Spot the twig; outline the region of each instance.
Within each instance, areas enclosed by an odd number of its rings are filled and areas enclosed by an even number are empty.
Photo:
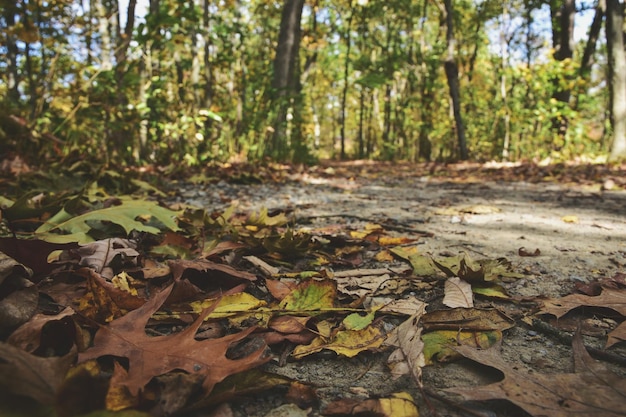
[[[338,214],[319,215],[311,216],[307,216],[299,217],[295,219],[296,223],[309,221],[313,219],[328,218],[334,218],[336,217],[347,218],[367,222],[372,222],[372,218],[367,218],[360,216],[349,214],[338,213]],[[384,224],[384,227],[389,230],[417,234],[424,237],[433,237],[434,233],[426,231],[415,229],[411,227],[407,226],[400,226],[394,225]]]
[[[486,415],[480,412],[464,406],[441,395],[432,390],[425,387],[421,387],[422,393],[429,397],[433,398],[465,413],[477,417],[486,417]],[[432,410],[433,411],[436,415],[436,410]],[[424,399],[428,402],[426,398]]]
[[[559,329],[539,319],[534,319],[532,323],[534,329],[538,330],[542,333],[555,339],[560,343],[567,346],[571,346],[572,344],[573,337],[566,332]],[[585,348],[591,356],[601,360],[626,367],[626,357],[614,353],[591,347],[585,346]]]

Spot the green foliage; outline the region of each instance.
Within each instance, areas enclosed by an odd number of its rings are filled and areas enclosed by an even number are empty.
[[[134,231],[156,234],[165,229],[175,231],[179,229],[174,219],[175,213],[168,209],[161,207],[155,202],[140,200],[120,200],[119,205],[95,210],[75,216],[63,208],[38,228],[35,232],[35,236],[41,240],[58,243],[78,242],[85,243],[96,240],[91,234],[97,234],[99,239],[114,236],[112,225],[120,226],[127,236]]]
[[[120,35],[112,20],[105,21],[70,2],[27,3],[6,9],[0,17],[7,30],[1,58],[10,65],[0,66],[0,114],[0,152],[23,155],[31,164],[81,155],[102,165],[119,167],[150,164],[187,166],[200,165],[216,160],[272,158],[306,163],[337,155],[345,64],[347,58],[346,143],[349,156],[387,159],[456,158],[453,124],[450,119],[448,88],[442,65],[446,52],[445,31],[440,10],[425,0],[405,0],[357,2],[320,2],[304,8],[300,46],[300,92],[280,105],[273,101],[270,86],[281,12],[279,5],[258,0],[218,3],[188,2],[161,0],[158,9],[137,18],[130,39]],[[538,44],[533,2],[455,2],[456,39],[464,117],[471,154],[476,159],[499,158],[508,151],[511,159],[562,157],[605,153],[608,145],[602,136],[606,98],[602,71],[594,67],[590,79],[579,78],[580,45],[573,60],[556,62],[549,51]],[[499,30],[507,30],[509,59],[503,58],[495,47]],[[568,90],[577,96],[569,104],[552,100],[555,90]],[[567,118],[569,129],[565,136],[554,135],[554,119]],[[102,2],[108,15],[125,14],[114,2]],[[346,57],[347,21],[352,12],[350,56]],[[502,24],[505,5],[515,27]],[[278,118],[284,124],[279,136],[272,131]],[[108,56],[104,42],[107,34],[110,39]],[[101,51],[101,57],[83,51]],[[510,140],[506,151],[504,137]]]

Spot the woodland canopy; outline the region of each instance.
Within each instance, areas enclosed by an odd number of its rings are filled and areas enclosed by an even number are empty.
[[[128,0],[2,0],[0,56],[0,155],[19,155],[30,163],[79,156],[118,166],[157,164],[198,165],[209,161],[270,159],[305,163],[320,158],[361,158],[414,161],[555,159],[624,157],[626,153],[626,66],[623,37],[624,4],[619,1],[453,0],[286,0],[279,2],[260,0]]]

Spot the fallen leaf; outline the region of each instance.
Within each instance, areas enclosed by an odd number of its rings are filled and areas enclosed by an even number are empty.
[[[561,218],[562,221],[566,223],[579,223],[579,219],[578,216],[574,215],[566,215]]]
[[[209,396],[190,406],[185,410],[193,410],[206,409],[206,407],[243,398],[281,386],[288,386],[294,381],[284,376],[263,371],[257,368],[228,376],[221,382],[217,383],[213,391]]]
[[[448,362],[458,359],[462,356],[456,351],[455,346],[464,345],[485,349],[495,345],[502,340],[502,332],[498,331],[488,331],[480,332],[449,330],[438,330],[423,334],[421,338],[424,343],[424,348],[425,364],[431,365],[437,362]]]
[[[492,298],[505,299],[509,299],[511,295],[509,295],[504,287],[498,284],[490,284],[483,286],[477,284],[472,286],[472,292],[476,295],[480,295],[484,297]]]
[[[320,311],[334,307],[336,292],[336,283],[332,280],[325,280],[321,281],[315,280],[308,280],[299,284],[293,291],[283,298],[278,307],[280,309],[293,312],[307,312]]]
[[[498,369],[505,376],[502,381],[484,386],[465,388],[450,388],[447,392],[459,394],[466,400],[479,401],[502,399],[507,400],[521,408],[533,416],[567,417],[576,416],[615,417],[626,415],[624,408],[624,400],[626,396],[626,380],[610,371],[602,364],[592,359],[583,345],[581,336],[578,332],[573,339],[574,367],[575,373],[545,374],[527,370],[521,363],[509,364],[504,361],[495,347],[487,350],[480,350],[467,346],[460,346],[455,349],[467,358],[482,364]]]
[[[361,330],[365,328],[371,324],[375,317],[376,312],[383,306],[379,306],[375,308],[365,313],[367,314],[355,313],[350,314],[341,322],[347,330]]]
[[[0,386],[3,390],[18,395],[25,395],[43,404],[51,405],[55,403],[57,392],[67,373],[76,357],[76,351],[74,347],[67,355],[60,357],[52,357],[46,358],[33,355],[6,343],[0,341]]]
[[[385,339],[385,335],[380,328],[372,325],[361,330],[347,330],[339,331],[329,339],[323,336],[316,337],[310,344],[297,346],[293,351],[292,356],[297,359],[319,352],[325,349],[333,351],[340,355],[348,357],[353,357],[364,351],[370,350],[375,351],[381,346]]]
[[[624,321],[612,331],[608,335],[608,336],[605,348],[608,348],[612,346],[617,343],[626,341],[626,321]]]
[[[136,309],[144,305],[145,299],[123,289],[116,287],[113,283],[108,281],[91,269],[87,268],[82,268],[75,272],[86,279],[88,292],[80,300],[78,311],[96,321],[101,322],[107,322],[121,316],[125,311]]]
[[[563,316],[573,309],[583,306],[602,308],[609,308],[619,313],[623,316],[626,316],[626,291],[605,288],[599,296],[592,296],[577,294],[569,295],[561,298],[544,300],[543,307],[538,314],[551,314],[559,318]]]
[[[399,347],[390,356],[394,361],[390,366],[395,369],[396,375],[399,373],[398,368],[398,363],[403,361],[407,364],[400,366],[409,371],[416,383],[422,387],[422,369],[425,365],[425,360],[423,351],[424,345],[420,337],[422,331],[421,320],[425,311],[426,304],[423,304],[423,308],[401,324],[393,331],[384,344]]]
[[[133,266],[137,265],[137,258],[139,254],[136,250],[136,244],[127,239],[115,238],[111,238],[80,245],[79,248],[71,251],[80,257],[79,265],[88,267],[99,273],[105,278],[111,279],[114,275],[121,267],[129,264]]]
[[[322,412],[322,415],[326,415],[331,416],[335,415],[340,416],[349,416],[370,415],[382,417],[418,417],[419,413],[414,400],[408,393],[402,392],[393,394],[386,398],[360,400],[358,399],[342,399],[334,401],[327,405]]]
[[[212,307],[212,311],[206,319],[213,319],[228,318],[231,325],[236,326],[242,322],[253,318],[258,325],[266,326],[273,313],[268,309],[264,307],[268,304],[264,301],[260,300],[245,292],[237,292],[239,293],[225,295],[219,299],[208,299],[190,303],[189,305],[194,313],[199,314],[204,310]]]
[[[497,213],[501,212],[501,209],[497,207],[488,205],[476,204],[478,205],[473,205],[460,208],[459,210],[461,213],[476,214],[490,214]]]
[[[365,307],[372,309],[381,306],[379,311],[400,314],[407,316],[411,316],[425,310],[424,309],[427,304],[412,295],[402,299],[395,299],[388,297],[373,297],[370,299],[366,300]]]
[[[411,279],[396,277],[391,277],[389,272],[381,275],[367,276],[335,277],[339,292],[359,298],[366,296],[393,294],[394,295],[401,294],[411,288]]]
[[[19,239],[11,237],[12,238],[0,238],[0,251],[29,268],[33,271],[34,282],[38,282],[40,277],[53,271],[58,265],[48,262],[48,255],[54,251],[73,249],[77,247],[77,243],[65,244],[51,243],[35,239]]]
[[[266,276],[271,276],[279,274],[280,269],[268,264],[268,263],[253,255],[251,255],[242,257],[261,270]]]
[[[309,407],[318,403],[319,399],[317,394],[311,386],[295,381],[290,384],[289,389],[285,397],[286,400],[294,404],[303,409]]]
[[[231,288],[242,282],[256,281],[258,277],[248,272],[238,270],[229,265],[217,263],[206,259],[186,260],[179,259],[167,261],[175,282],[180,282],[183,277],[188,281],[200,287],[205,291],[213,289],[221,291],[225,288]],[[181,287],[176,289],[177,293],[182,288],[182,284]]]
[[[263,208],[257,213],[251,213],[247,219],[246,224],[251,225],[262,227],[269,227],[282,226],[288,223],[289,219],[286,217],[285,213],[280,213],[274,216],[269,216],[267,208]]]
[[[298,405],[294,404],[285,404],[273,409],[266,413],[263,417],[306,417],[310,415],[311,409],[301,409]]]
[[[8,343],[30,353],[36,350],[39,346],[41,338],[41,332],[43,327],[48,323],[61,320],[66,317],[72,316],[75,312],[69,307],[67,307],[59,313],[55,315],[36,314],[27,322],[14,331],[7,340]]]
[[[205,394],[210,392],[216,383],[228,376],[260,365],[268,361],[269,357],[265,356],[265,346],[240,359],[234,360],[227,358],[226,354],[230,346],[247,338],[256,329],[252,327],[239,333],[220,338],[197,341],[194,337],[203,320],[212,312],[212,308],[207,309],[194,323],[181,332],[169,335],[150,337],[145,332],[145,326],[149,319],[160,307],[172,291],[173,285],[157,294],[142,306],[105,326],[101,326],[94,338],[94,346],[79,355],[79,362],[110,355],[129,358],[128,375],[123,383],[135,397],[153,377],[178,369],[194,374],[200,374],[204,376],[203,386]]]
[[[471,285],[467,282],[457,277],[453,277],[446,280],[445,285],[443,304],[452,308],[460,307],[465,308],[470,308],[474,306],[472,289]]]
[[[33,275],[31,270],[0,251],[0,332],[6,330],[12,329],[25,323],[35,314],[38,303],[38,290],[34,283],[28,279]]]
[[[524,257],[536,257],[541,255],[541,251],[537,248],[534,252],[530,252],[528,251],[523,247],[522,247],[518,249],[518,255]]]
[[[180,230],[174,218],[175,212],[160,206],[153,201],[141,200],[123,200],[120,205],[95,210],[76,216],[62,209],[38,228],[34,233],[39,239],[54,243],[68,243],[72,242],[87,243],[95,240],[88,234],[92,229],[91,222],[101,224],[106,221],[121,226],[128,236],[132,231],[144,232],[157,235],[163,228],[175,231]],[[154,226],[137,219],[146,217],[158,220],[160,224]],[[69,234],[61,234],[57,232],[63,232]]]
[[[462,330],[483,331],[497,330],[502,331],[511,328],[515,326],[515,321],[503,313],[496,309],[460,308],[456,308],[451,310],[439,310],[427,313],[421,320],[425,330],[453,330],[458,331]]]

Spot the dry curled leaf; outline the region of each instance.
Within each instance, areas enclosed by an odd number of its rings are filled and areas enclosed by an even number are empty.
[[[518,249],[518,255],[524,257],[536,257],[541,255],[541,253],[540,249],[536,248],[534,252],[530,252],[528,251],[523,247],[522,247]]]
[[[470,308],[474,306],[472,288],[469,283],[457,277],[452,277],[445,281],[445,296],[444,294],[443,304],[449,307],[454,308],[460,307],[463,308]]]

